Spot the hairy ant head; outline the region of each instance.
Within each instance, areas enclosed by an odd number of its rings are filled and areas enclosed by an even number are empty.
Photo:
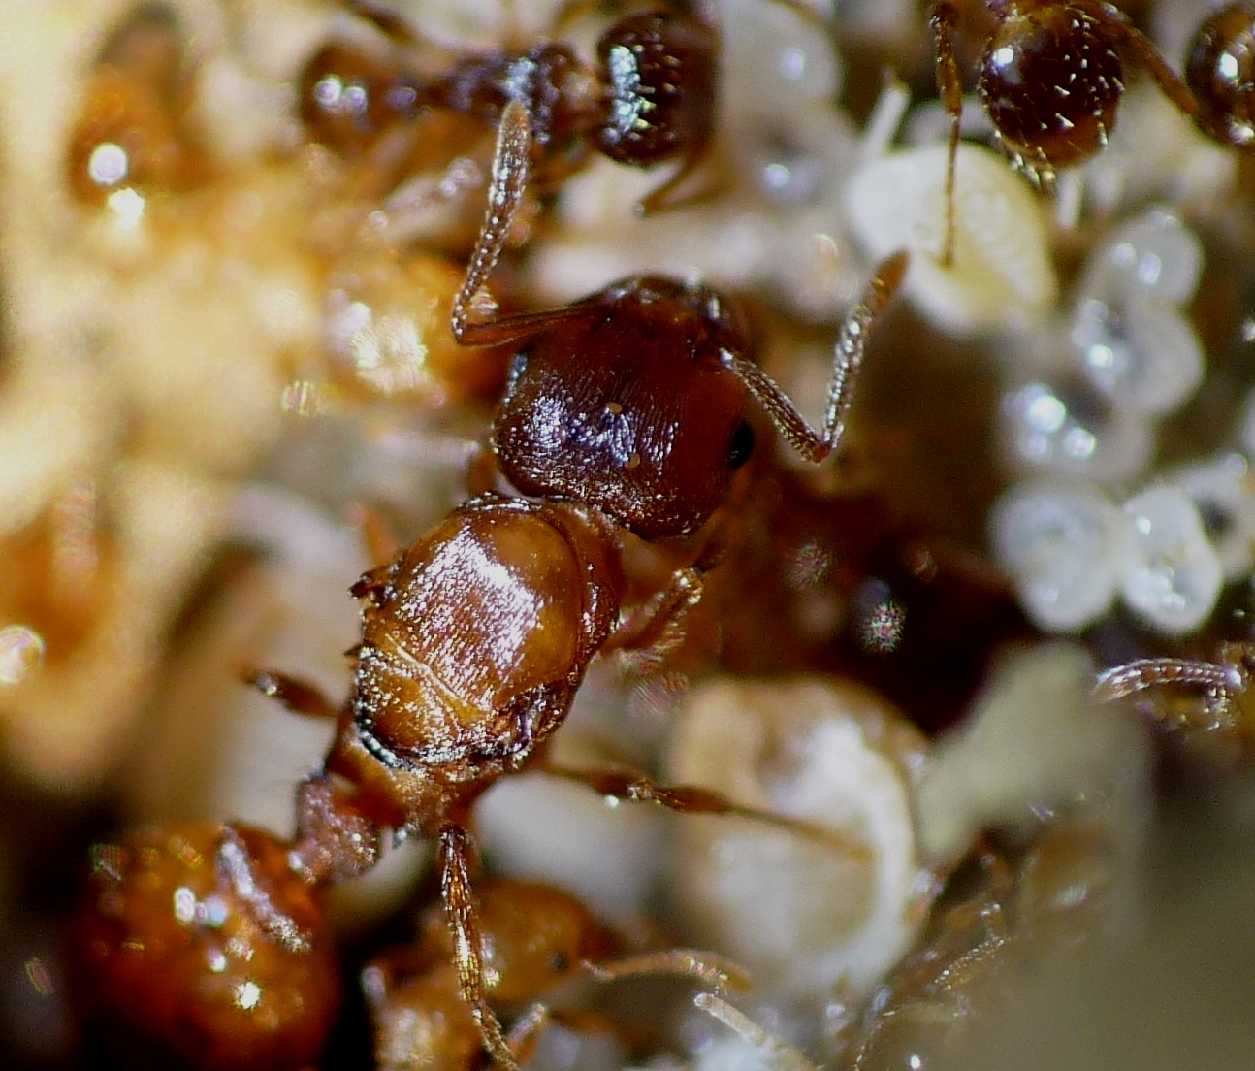
[[[331,41],[318,49],[307,61],[302,71],[298,87],[301,117],[313,139],[340,152],[359,152],[369,148],[389,121],[399,114],[391,105],[391,97],[400,91],[392,72],[383,60],[370,50],[344,41]]]
[[[746,386],[727,368],[726,356],[744,356],[749,344],[726,305],[712,290],[661,277],[644,276],[615,283],[579,305],[560,325],[532,339],[519,353],[495,425],[495,441],[503,472],[526,494],[573,499],[595,506],[647,539],[691,532],[702,524],[725,498],[731,473],[748,459],[754,437],[745,422]]]
[[[701,22],[673,14],[653,13],[624,17],[609,28],[597,42],[597,55],[607,77],[609,98],[604,121],[595,133],[598,149],[617,162],[644,167],[678,156],[692,154],[706,144],[712,130],[715,95],[717,37],[712,29]]]

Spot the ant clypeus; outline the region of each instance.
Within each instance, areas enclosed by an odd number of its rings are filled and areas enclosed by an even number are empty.
[[[646,975],[670,974],[721,989],[749,985],[739,968],[721,958],[680,948],[624,954],[624,940],[594,917],[578,899],[552,886],[507,879],[485,881],[478,891],[489,994],[495,1003],[524,1009],[511,1030],[508,1043],[517,1061],[526,1062],[544,1024],[554,1020],[578,1029],[613,1030],[613,1023],[591,1013],[556,1012],[537,1000],[556,987],[583,976],[602,982]],[[483,1051],[479,1029],[462,997],[447,925],[438,906],[423,913],[416,941],[378,955],[363,971],[362,982],[372,1017],[377,1071],[409,1071],[437,1067],[450,1071],[468,1071],[481,1065]]]
[[[581,166],[592,149],[619,163],[643,169],[678,160],[677,168],[637,206],[643,214],[679,204],[674,194],[705,156],[714,133],[719,39],[716,14],[709,2],[693,2],[622,16],[597,38],[595,68],[583,63],[567,45],[549,42],[461,56],[444,74],[425,78],[347,41],[328,42],[307,61],[300,80],[301,116],[316,139],[344,152],[367,152],[367,160],[394,174],[419,131],[415,121],[432,111],[461,114],[488,125],[497,123],[507,102],[519,101],[530,114],[537,168],[548,188]],[[342,0],[347,7],[378,27],[391,40],[411,52],[422,43],[411,26],[384,5],[368,0]],[[564,6],[554,29],[597,4],[588,0],[574,0]],[[805,6],[796,6],[801,14],[816,18]],[[772,0],[794,8],[794,0]]]
[[[1255,3],[1237,2],[1218,9],[1202,22],[1188,49],[1185,71],[1186,82],[1194,92],[1200,107],[1199,125],[1214,137],[1229,144],[1248,149],[1255,149]]]
[[[1252,671],[1255,667],[1255,646],[1248,642],[1228,642],[1221,647],[1218,661],[1210,662],[1194,659],[1167,657],[1142,659],[1105,669],[1097,677],[1095,696],[1101,701],[1119,700],[1151,690],[1174,689],[1196,693],[1188,702],[1158,705],[1154,712],[1157,718],[1170,727],[1188,732],[1197,731],[1232,741],[1249,753],[1255,738],[1255,715],[1250,688]]]
[[[901,282],[908,260],[901,252],[883,263],[839,334],[823,427],[815,432],[775,383],[749,360],[746,339],[714,292],[658,276],[618,282],[565,309],[471,322],[473,300],[495,265],[526,188],[531,159],[531,123],[527,109],[515,100],[502,111],[487,214],[452,313],[453,334],[465,344],[521,343],[496,422],[495,443],[504,473],[538,501],[486,493],[458,507],[418,542],[362,577],[350,590],[363,601],[362,643],[354,649],[352,698],[341,708],[302,683],[271,672],[253,678],[265,693],[302,713],[337,718],[338,731],[324,768],[347,784],[353,805],[381,826],[434,839],[460,989],[489,1052],[504,1067],[518,1066],[490,1002],[480,913],[471,891],[470,807],[497,780],[530,767],[587,785],[607,797],[652,801],[681,812],[741,815],[835,841],[848,852],[865,850],[803,822],[741,806],[702,788],[661,786],[635,771],[571,769],[546,760],[546,741],[563,722],[590,661],[600,651],[651,646],[668,635],[699,596],[709,555],[676,571],[645,612],[616,627],[624,588],[617,525],[653,539],[693,532],[705,522],[726,494],[731,472],[747,460],[753,443],[744,412],[751,393],[797,450],[816,463],[835,449],[842,438],[854,381],[871,327]]]
[[[1101,0],[985,0],[985,6],[997,22],[985,45],[976,87],[996,137],[1016,166],[1036,182],[1049,187],[1057,169],[1079,163],[1104,147],[1114,126],[1117,106],[1124,90],[1122,52],[1149,72],[1171,102],[1183,113],[1193,118],[1199,114],[1199,103],[1150,42],[1119,9]],[[952,0],[934,0],[928,14],[935,39],[937,81],[941,99],[950,119],[949,152],[946,189],[947,217],[944,263],[952,262],[954,177],[962,104],[962,85],[954,55],[953,36],[959,14]]]

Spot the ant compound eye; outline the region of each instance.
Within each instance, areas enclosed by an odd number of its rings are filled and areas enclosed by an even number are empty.
[[[746,421],[742,421],[735,430],[728,447],[727,462],[729,469],[736,470],[743,466],[749,459],[753,452],[755,441],[755,436],[752,426]]]

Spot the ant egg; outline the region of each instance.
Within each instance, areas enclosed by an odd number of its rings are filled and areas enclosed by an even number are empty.
[[[1091,487],[1032,483],[1011,490],[991,512],[991,540],[997,561],[1010,573],[1025,612],[1037,627],[1049,632],[1074,632],[1105,616],[1112,604],[1127,553],[1120,514],[1103,493]]]
[[[726,80],[721,103],[729,115],[760,109],[764,102],[791,106],[833,101],[839,96],[843,79],[839,56],[828,37],[817,32],[814,23],[790,5],[759,0],[725,0],[720,20],[725,26],[722,61],[724,70],[737,73]]]
[[[1202,243],[1174,212],[1156,207],[1133,219],[1117,230],[1088,260],[1080,291],[1104,300],[1134,295],[1182,306],[1191,301],[1198,287],[1203,267]]]
[[[964,850],[981,831],[990,827],[1036,827],[1036,813],[1089,800],[1097,817],[1136,831],[1146,817],[1147,752],[1140,727],[1130,719],[1111,718],[1092,698],[1094,664],[1085,650],[1077,644],[1053,641],[1015,652],[995,669],[964,724],[939,741],[935,755],[921,782],[918,806],[921,842],[931,857],[949,857]]]
[[[1184,492],[1197,506],[1207,533],[1221,562],[1226,581],[1237,580],[1250,573],[1255,562],[1255,490],[1247,459],[1238,453],[1228,453],[1197,463],[1179,467],[1165,474],[1166,481]]]
[[[813,820],[854,837],[871,851],[871,861],[842,853],[841,848],[732,818],[688,818],[678,830],[681,847],[676,857],[680,902],[699,942],[743,962],[765,990],[804,1001],[844,985],[853,993],[866,993],[910,944],[932,886],[916,855],[912,788],[927,758],[924,737],[878,694],[846,680],[802,677],[783,681],[713,680],[690,693],[681,709],[668,756],[673,780],[715,789],[742,803]]]
[[[926,316],[947,330],[962,333],[1022,328],[1040,323],[1056,302],[1057,282],[1050,256],[1046,216],[1041,202],[996,152],[964,143],[958,150],[954,211],[955,237],[954,264],[947,268],[940,263],[945,237],[947,148],[941,145],[902,150],[868,161],[852,175],[845,192],[845,212],[853,236],[877,259],[901,247],[913,252],[912,269],[906,285]]]
[[[1085,381],[1070,376],[1058,384],[1042,380],[1029,382],[1003,396],[1000,418],[1002,436],[1009,459],[1017,468],[1104,481],[1128,478],[1144,470],[1154,448],[1151,426],[1138,414],[1116,408]]]
[[[1118,303],[1109,303],[1091,296],[1082,300],[1074,316],[1070,338],[1081,355],[1081,365],[1089,381],[1114,405],[1140,414],[1157,415],[1172,412],[1188,401],[1203,380],[1205,366],[1201,343],[1189,323],[1172,305],[1130,296]]]
[[[1142,492],[1123,504],[1132,557],[1122,583],[1124,601],[1153,628],[1171,634],[1194,631],[1206,621],[1219,594],[1224,574],[1219,559],[1208,538],[1197,505],[1179,488],[1160,486]]]

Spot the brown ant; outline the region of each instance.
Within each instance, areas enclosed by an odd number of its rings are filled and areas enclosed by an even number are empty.
[[[1171,657],[1141,659],[1103,670],[1096,679],[1095,696],[1101,701],[1121,700],[1150,690],[1168,689],[1183,690],[1200,697],[1202,701],[1157,705],[1154,710],[1155,716],[1169,727],[1187,732],[1199,731],[1233,741],[1245,750],[1249,750],[1255,731],[1255,714],[1250,687],[1252,671],[1255,667],[1255,645],[1243,642],[1232,642],[1222,645],[1217,662]]]
[[[1255,149],[1255,6],[1248,2],[1237,2],[1218,9],[1202,22],[1190,45],[1185,66],[1185,79],[1200,104],[1199,125],[1213,137],[1228,144],[1247,149]]]
[[[187,129],[186,115],[190,102],[190,82],[186,73],[178,25],[170,11],[160,4],[143,4],[111,34],[87,80],[82,107],[71,136],[67,161],[69,184],[76,197],[85,204],[99,204],[118,191],[130,189],[139,193],[185,190],[204,178],[205,154]]]
[[[580,901],[556,887],[501,878],[484,882],[478,892],[488,994],[496,1004],[524,1007],[506,1041],[518,1062],[526,1062],[544,1024],[554,1020],[572,1026],[609,1027],[589,1013],[556,1012],[537,1000],[557,986],[583,975],[601,982],[650,974],[670,974],[720,989],[732,986],[743,989],[748,983],[739,968],[717,957],[681,949],[622,955],[623,939],[599,922]],[[481,1065],[483,1051],[479,1029],[461,995],[449,929],[438,906],[424,913],[416,941],[374,958],[361,975],[374,1026],[376,1067],[381,1071],[411,1071],[439,1066],[447,1071],[468,1071]]]
[[[302,825],[294,842],[284,843],[265,830],[241,825],[189,824],[132,833],[119,843],[94,847],[87,891],[72,930],[71,954],[78,963],[83,1009],[113,1035],[122,1026],[189,1065],[214,1071],[270,1071],[308,1067],[321,1050],[339,1009],[339,972],[320,887],[368,868],[376,858],[377,832],[324,778],[311,778],[297,792]]]
[[[1081,162],[1105,147],[1115,123],[1117,106],[1124,90],[1122,52],[1150,73],[1170,101],[1187,117],[1197,117],[1200,107],[1191,90],[1178,78],[1153,45],[1120,10],[1101,0],[984,0],[996,24],[985,45],[976,87],[996,137],[1016,166],[1035,182],[1049,187],[1057,170]],[[962,105],[962,84],[957,69],[952,39],[959,14],[952,0],[935,0],[928,11],[936,48],[936,77],[941,100],[950,118],[948,166],[946,187],[947,221],[943,263],[952,263],[954,240],[954,180]]]
[[[530,118],[535,162],[547,188],[581,167],[592,149],[621,164],[643,169],[678,160],[678,168],[636,206],[644,214],[682,203],[673,196],[706,155],[714,131],[719,41],[716,14],[707,2],[671,4],[667,10],[628,14],[607,27],[596,43],[597,66],[589,69],[567,45],[545,42],[525,50],[504,49],[462,56],[443,74],[425,78],[395,66],[361,48],[340,40],[326,44],[309,59],[300,78],[301,115],[314,138],[344,153],[369,152],[377,164],[398,163],[409,145],[404,137],[391,141],[384,137],[406,122],[413,139],[415,119],[434,112],[451,112],[494,126],[511,100],[523,104]],[[344,0],[346,6],[378,27],[396,43],[411,50],[422,43],[408,23],[382,5],[364,0]],[[576,0],[559,15],[559,25],[594,4]],[[794,7],[792,0],[773,0]],[[803,5],[797,9],[815,19]]]
[[[546,760],[547,739],[561,726],[591,659],[600,651],[650,646],[667,635],[699,597],[709,556],[678,570],[645,611],[615,628],[625,591],[616,523],[651,539],[695,531],[722,501],[732,471],[747,459],[753,442],[744,415],[750,393],[803,456],[819,462],[839,445],[869,331],[906,273],[907,257],[898,253],[883,264],[839,334],[823,429],[814,431],[776,384],[749,360],[747,342],[714,292],[660,277],[626,279],[564,309],[472,322],[471,303],[495,265],[525,190],[531,159],[531,121],[526,107],[512,100],[502,114],[486,218],[451,315],[454,335],[465,344],[522,343],[495,426],[501,467],[522,491],[543,497],[539,501],[485,494],[466,502],[389,564],[368,571],[350,591],[363,601],[362,643],[354,649],[353,692],[343,709],[278,673],[253,678],[263,691],[301,713],[337,718],[338,730],[325,769],[351,786],[354,805],[379,825],[436,840],[442,899],[451,931],[460,989],[489,1052],[505,1068],[518,1066],[489,999],[481,916],[471,890],[470,807],[497,780],[530,767],[590,786],[603,796],[655,802],[680,812],[740,815],[833,841],[854,854],[866,850],[815,826],[738,805],[702,788],[661,786],[635,771],[570,769]]]

